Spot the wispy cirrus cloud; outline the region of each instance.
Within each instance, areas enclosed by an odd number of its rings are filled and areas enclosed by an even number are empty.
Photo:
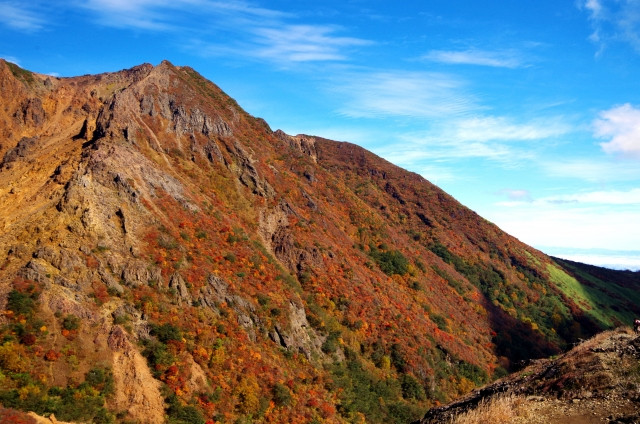
[[[368,40],[335,35],[340,31],[339,27],[333,26],[311,25],[287,25],[282,27],[267,27],[257,28],[253,31],[254,35],[254,41],[262,47],[255,48],[255,54],[260,57],[296,62],[315,61],[340,61],[348,59],[344,49],[371,44]]]
[[[19,59],[13,56],[8,55],[4,55],[0,54],[0,58],[2,58],[8,62],[15,64],[19,66],[20,66],[20,62]]]
[[[173,1],[161,0],[156,1],[152,0],[86,0],[81,4],[83,8],[94,13],[97,23],[103,26],[119,28],[127,28],[156,31],[175,30],[179,29],[178,18],[186,12],[188,6],[194,7],[192,0],[177,0]]]
[[[635,188],[624,191],[620,190],[602,191],[596,191],[566,195],[548,197],[540,200],[549,203],[570,203],[593,204],[616,205],[640,205],[640,188]]]
[[[81,3],[82,7],[93,12],[97,18],[98,24],[120,28],[129,28],[158,31],[191,29],[198,26],[194,22],[202,24],[216,18],[224,18],[230,21],[229,25],[236,25],[242,22],[253,23],[258,19],[265,23],[274,19],[280,19],[289,15],[288,13],[261,7],[242,1],[227,2],[207,0],[86,0]],[[217,22],[224,25],[222,21]]]
[[[508,129],[493,128],[491,133],[478,132],[477,137],[471,132],[458,130],[465,127],[465,120],[446,120],[426,130],[383,136],[387,141],[384,145],[370,148],[375,152],[395,164],[421,173],[426,178],[441,182],[468,179],[469,175],[460,169],[459,161],[472,160],[490,161],[504,169],[511,169],[541,163],[546,138],[566,132],[568,127],[564,125],[558,125],[556,129],[551,129],[555,125],[555,119],[550,118],[546,125],[543,120],[538,121],[540,129],[534,133],[529,127],[531,123],[518,124],[510,123]],[[530,194],[523,190],[512,189],[501,193],[512,200],[522,201],[530,198]],[[435,174],[427,174],[420,171],[422,167]],[[507,118],[499,118],[507,122],[511,121]],[[429,165],[429,170],[425,168],[425,163]],[[522,125],[523,129],[518,129],[518,125]]]
[[[640,110],[627,103],[623,105],[601,112],[599,117],[594,123],[594,133],[597,137],[610,139],[610,141],[599,144],[606,153],[620,154],[625,157],[640,159]]]
[[[605,190],[583,192],[570,194],[541,197],[533,200],[526,191],[527,195],[527,199],[519,198],[517,195],[513,197],[509,196],[509,201],[498,203],[503,206],[517,206],[526,203],[532,203],[537,206],[552,205],[564,205],[568,204],[579,205],[606,205],[611,206],[640,205],[640,188],[635,188],[628,190],[615,190],[603,191]],[[513,191],[506,191],[507,195]]]
[[[455,76],[439,73],[396,71],[350,73],[344,75],[336,82],[332,90],[345,99],[339,111],[342,115],[351,117],[366,118],[392,117],[429,118],[456,115],[470,111],[479,107],[474,96],[465,91],[465,82]]]
[[[43,29],[46,23],[45,19],[41,16],[32,11],[21,2],[9,1],[2,1],[0,4],[0,23],[13,29],[24,32],[33,32]]]
[[[403,135],[406,145],[423,152],[425,158],[447,160],[466,158],[482,158],[501,162],[506,165],[535,159],[537,155],[536,150],[544,145],[542,141],[559,137],[572,131],[573,127],[558,117],[539,118],[529,121],[520,122],[508,117],[484,116],[476,116],[468,118],[464,117],[443,120],[428,130]],[[535,145],[530,144],[535,141]]]
[[[102,25],[152,31],[180,31],[191,35],[190,49],[202,55],[256,59],[284,64],[289,63],[348,60],[350,49],[371,44],[368,40],[343,35],[345,29],[334,25],[300,23],[300,18],[290,13],[258,6],[244,1],[226,2],[206,0],[88,0],[83,6],[95,14]],[[220,39],[225,42],[212,41]]]
[[[599,47],[596,55],[602,54],[609,43],[616,42],[621,42],[628,43],[638,53],[640,53],[640,3],[636,0],[581,0],[578,5],[589,13],[589,18],[592,28],[592,32],[588,38]]]
[[[629,161],[624,161],[602,160],[598,158],[590,158],[570,157],[568,158],[557,158],[554,160],[548,160],[541,163],[541,166],[547,176],[562,178],[571,178],[596,183],[605,183],[631,181],[637,180],[640,176],[640,170],[636,163]]]
[[[501,196],[506,196],[510,201],[517,202],[522,202],[531,203],[533,200],[530,191],[525,189],[502,189],[495,193],[496,195]]]
[[[494,140],[514,141],[547,139],[564,135],[572,131],[573,127],[560,117],[544,118],[540,118],[524,122],[518,122],[506,117],[484,116],[465,119],[454,122],[451,132],[452,137],[459,140],[489,141]]]
[[[467,50],[433,50],[422,56],[422,59],[435,62],[458,65],[473,65],[493,67],[512,68],[518,68],[524,66],[524,63],[517,52],[513,50],[507,50],[493,51],[485,50],[469,49]]]

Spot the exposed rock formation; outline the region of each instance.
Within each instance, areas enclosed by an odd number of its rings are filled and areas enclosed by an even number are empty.
[[[273,422],[409,421],[433,405],[488,380],[496,369],[514,369],[520,360],[554,354],[576,338],[629,320],[640,302],[638,275],[582,268],[547,256],[515,240],[419,176],[400,169],[356,145],[303,135],[290,136],[247,114],[219,88],[190,69],[165,62],[112,73],[61,78],[35,74],[0,60],[0,370],[4,379],[0,393],[18,406],[44,402],[47,395],[64,404],[63,393],[91,400],[91,413],[109,416],[126,410],[131,421],[162,422],[165,414],[175,420],[245,422],[256,419]],[[113,395],[106,383],[113,372]]]
[[[154,424],[164,422],[164,402],[160,392],[160,383],[154,379],[150,372],[145,359],[129,341],[125,331],[119,326],[114,326],[108,338],[108,346],[113,352],[113,377],[117,388],[113,402],[118,410],[127,411],[128,417],[142,423]]]

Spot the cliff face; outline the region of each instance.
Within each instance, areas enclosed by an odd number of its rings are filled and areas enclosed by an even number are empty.
[[[134,420],[156,422],[165,416],[189,422],[201,420],[342,421],[407,422],[420,416],[429,407],[459,395],[527,359],[556,352],[572,340],[634,317],[638,282],[637,273],[603,273],[554,260],[512,238],[416,174],[398,168],[355,145],[314,137],[273,132],[264,121],[251,117],[217,87],[187,67],[143,65],[115,73],[61,79],[35,74],[0,60],[0,230],[0,301],[2,333],[0,405],[54,414],[62,420]],[[67,399],[83,399],[89,406],[74,409]]]

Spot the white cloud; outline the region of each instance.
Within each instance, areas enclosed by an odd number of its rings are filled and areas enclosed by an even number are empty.
[[[640,109],[636,109],[628,103],[599,113],[601,117],[594,122],[595,136],[602,138],[609,138],[610,141],[600,144],[604,151],[608,153],[618,153],[624,156],[633,158],[640,159]]]
[[[553,139],[573,130],[570,126],[557,117],[539,118],[526,122],[518,122],[508,117],[480,116],[469,118],[443,118],[426,130],[396,135],[396,142],[389,145],[383,156],[404,166],[411,160],[415,161],[434,160],[452,161],[469,158],[487,159],[498,163],[507,168],[536,160],[545,146],[544,140]]]
[[[497,203],[482,215],[494,222],[510,234],[530,245],[535,246],[551,254],[585,262],[603,265],[630,265],[629,251],[637,251],[638,247],[637,241],[640,236],[640,226],[635,224],[640,221],[640,187],[628,190],[595,191],[564,195],[543,197],[532,201],[516,200]],[[613,252],[601,252],[602,258],[570,256],[569,253],[597,253],[584,251],[584,249],[607,249]]]
[[[569,260],[613,269],[638,271],[640,268],[640,255],[634,255],[633,252],[626,254],[601,254],[579,253],[564,253],[561,249],[558,253],[553,255],[557,257]]]
[[[623,210],[613,207],[600,206],[590,207],[568,204],[550,204],[533,207],[529,204],[522,203],[508,208],[501,204],[490,211],[486,211],[481,214],[498,225],[505,231],[531,246],[552,246],[566,248],[601,248],[615,250],[637,250],[640,237],[640,226],[635,224],[640,221],[640,210],[636,209]]]
[[[331,61],[347,61],[349,49],[370,44],[369,40],[339,35],[345,30],[339,26],[290,23],[299,19],[295,15],[277,10],[259,7],[243,1],[225,2],[204,0],[87,0],[85,7],[98,15],[101,25],[157,31],[180,31],[191,34],[192,40],[188,48],[202,55],[241,57],[264,60],[283,65],[304,62]],[[198,21],[200,25],[193,25],[194,20]],[[219,42],[210,40],[225,40]]]
[[[438,50],[433,50],[424,55],[423,59],[437,62],[450,64],[473,65],[494,67],[515,68],[523,66],[522,62],[515,51],[508,50],[502,51],[491,51],[471,49],[462,51]]]
[[[16,57],[12,56],[9,56],[0,54],[0,58],[2,58],[6,61],[17,65],[20,66],[20,62],[19,61]]]
[[[623,269],[640,270],[640,251],[635,250],[619,250],[597,249],[567,248],[561,248],[550,246],[538,246],[538,248],[547,254],[557,257],[579,262],[617,269]]]
[[[104,26],[120,28],[131,28],[147,30],[166,30],[171,28],[172,14],[168,12],[171,7],[170,3],[165,0],[154,1],[152,0],[89,0],[82,5],[87,9],[93,11],[98,17],[97,22]],[[173,3],[173,7],[178,8],[186,3],[182,0],[177,0]]]
[[[581,158],[558,158],[553,161],[546,161],[541,164],[547,175],[555,177],[566,178],[573,178],[596,183],[602,183],[626,181],[633,181],[640,178],[640,169],[637,164],[630,161],[620,162],[613,161]]]
[[[502,196],[506,196],[510,201],[519,202],[526,202],[530,203],[532,200],[531,194],[529,190],[521,189],[502,189],[495,194]]]
[[[596,44],[599,48],[597,55],[601,54],[609,43],[616,42],[623,42],[628,44],[640,54],[640,3],[636,0],[583,0],[579,5],[588,11],[592,29],[589,39]]]
[[[556,205],[602,205],[614,206],[633,205],[640,205],[640,187],[628,190],[594,191],[570,194],[543,197],[534,200],[526,199],[519,199],[516,197],[510,197],[511,202],[504,202],[498,203],[502,206],[511,207],[521,206],[525,203],[532,203],[537,206]]]
[[[589,10],[592,15],[592,17],[597,18],[599,17],[602,11],[602,6],[599,1],[600,0],[586,0],[584,5],[587,10]]]
[[[484,116],[461,120],[453,123],[452,137],[459,140],[472,140],[479,141],[502,140],[510,141],[523,140],[538,140],[561,136],[571,131],[573,127],[563,122],[562,118],[549,118],[533,120],[528,122],[522,123],[515,122],[507,117]]]
[[[285,25],[276,27],[258,27],[253,31],[256,37],[254,39],[257,44],[262,45],[254,51],[257,56],[272,60],[293,62],[346,60],[345,48],[370,44],[368,41],[356,38],[336,36],[335,33],[340,29],[333,26],[309,25]]]
[[[0,23],[5,25],[13,29],[25,32],[31,32],[39,30],[43,28],[45,24],[45,20],[41,17],[30,11],[21,4],[19,6],[14,2],[0,2]]]
[[[640,205],[640,187],[626,191],[621,191],[617,190],[611,191],[598,191],[569,195],[549,197],[545,200],[549,202],[570,202],[594,204],[619,205]]]
[[[333,89],[345,98],[344,104],[340,111],[343,115],[351,117],[419,117],[444,117],[463,113],[478,107],[474,98],[464,91],[464,83],[454,76],[436,73],[396,71],[387,72],[357,73],[343,76],[343,81]]]

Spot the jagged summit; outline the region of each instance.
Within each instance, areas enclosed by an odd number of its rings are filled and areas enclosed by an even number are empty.
[[[119,420],[191,422],[217,421],[326,422],[408,422],[422,416],[426,410],[518,367],[520,361],[559,352],[576,339],[631,320],[638,311],[638,274],[603,273],[553,259],[511,237],[420,176],[401,169],[358,146],[305,135],[290,136],[245,112],[233,99],[189,67],[177,67],[168,62],[111,73],[64,78],[35,74],[0,60],[0,311],[0,370],[5,377],[0,394],[0,405],[78,421]],[[76,408],[70,399],[84,399],[90,407]]]

